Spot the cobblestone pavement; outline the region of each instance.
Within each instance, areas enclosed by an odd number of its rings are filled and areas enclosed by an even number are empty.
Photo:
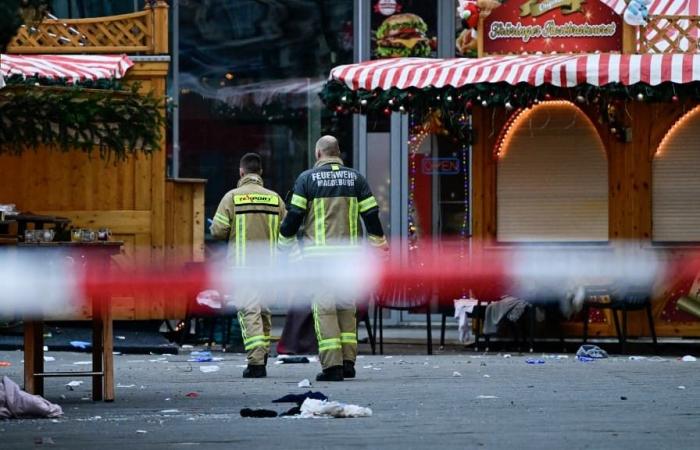
[[[65,415],[62,419],[0,421],[0,449],[45,447],[118,449],[133,448],[306,448],[538,448],[567,449],[590,448],[697,448],[700,437],[700,362],[681,362],[677,357],[634,361],[622,356],[583,364],[570,355],[561,359],[545,358],[542,365],[529,365],[525,359],[544,355],[479,355],[457,352],[434,356],[360,356],[357,379],[339,383],[317,383],[313,381],[319,363],[299,365],[268,365],[268,379],[247,381],[239,377],[245,363],[242,354],[215,354],[225,360],[211,363],[187,363],[187,356],[116,355],[117,400],[113,403],[89,402],[89,380],[71,392],[64,385],[72,379],[47,379],[46,397],[64,407]],[[291,406],[270,403],[274,399],[289,393],[305,392],[296,383],[305,378],[311,379],[312,389],[325,393],[333,400],[367,406],[374,410],[371,419],[241,419],[238,411],[244,407],[273,409],[280,412]],[[54,371],[86,368],[73,363],[90,360],[87,354],[48,352],[55,360],[45,364]],[[22,384],[22,352],[0,352],[0,360],[11,361],[12,367],[0,368],[0,375],[7,375]],[[201,365],[218,365],[221,370],[211,373],[200,372]],[[185,396],[194,391],[196,398]]]

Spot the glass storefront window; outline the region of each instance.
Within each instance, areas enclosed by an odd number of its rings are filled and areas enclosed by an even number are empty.
[[[313,146],[322,133],[338,136],[346,165],[353,165],[352,116],[344,112],[328,111],[321,103],[318,95],[332,67],[353,62],[353,0],[300,0],[293,2],[268,2],[260,0],[210,1],[180,0],[179,51],[180,177],[208,178],[205,199],[206,217],[211,217],[222,196],[236,185],[239,157],[248,152],[258,152],[263,156],[266,186],[286,196],[298,174],[313,165]]]
[[[372,0],[373,6],[371,20],[371,53],[373,59],[399,57],[435,57],[437,53],[437,0]]]

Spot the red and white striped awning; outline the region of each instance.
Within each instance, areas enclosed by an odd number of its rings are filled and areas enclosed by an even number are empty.
[[[331,70],[330,79],[342,83],[352,90],[366,90],[398,88],[459,87],[483,82],[516,84],[525,83],[535,86],[546,84],[562,87],[571,87],[581,84],[600,86],[612,83],[631,85],[638,83],[657,85],[664,82],[687,83],[700,80],[700,54],[627,55],[613,54],[586,54],[582,55],[558,55],[496,56],[471,59],[466,58],[444,59],[406,58],[375,60],[356,64],[339,66]]]
[[[91,80],[117,78],[122,78],[130,67],[135,64],[125,55],[10,55],[2,54],[0,58],[0,76],[21,75],[25,77],[37,76],[49,78],[64,78],[72,82],[83,80]]]

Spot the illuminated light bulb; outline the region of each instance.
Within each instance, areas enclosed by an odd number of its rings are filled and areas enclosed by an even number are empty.
[[[360,102],[360,103],[362,106],[366,106],[367,105],[367,101],[366,99],[362,99]]]
[[[637,100],[640,101],[644,101],[645,98],[643,92],[642,94],[641,92],[637,94]]]

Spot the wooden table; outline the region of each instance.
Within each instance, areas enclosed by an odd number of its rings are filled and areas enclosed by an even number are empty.
[[[44,378],[55,377],[92,377],[92,400],[114,401],[113,329],[110,296],[96,296],[91,299],[92,305],[92,371],[44,372],[43,329],[44,319],[34,317],[24,322],[24,374],[25,390],[31,394],[44,395]],[[107,274],[110,269],[111,256],[119,253],[123,243],[114,241],[88,243],[72,242],[23,243],[17,245],[18,251],[64,252],[78,260],[84,257],[91,270]]]

